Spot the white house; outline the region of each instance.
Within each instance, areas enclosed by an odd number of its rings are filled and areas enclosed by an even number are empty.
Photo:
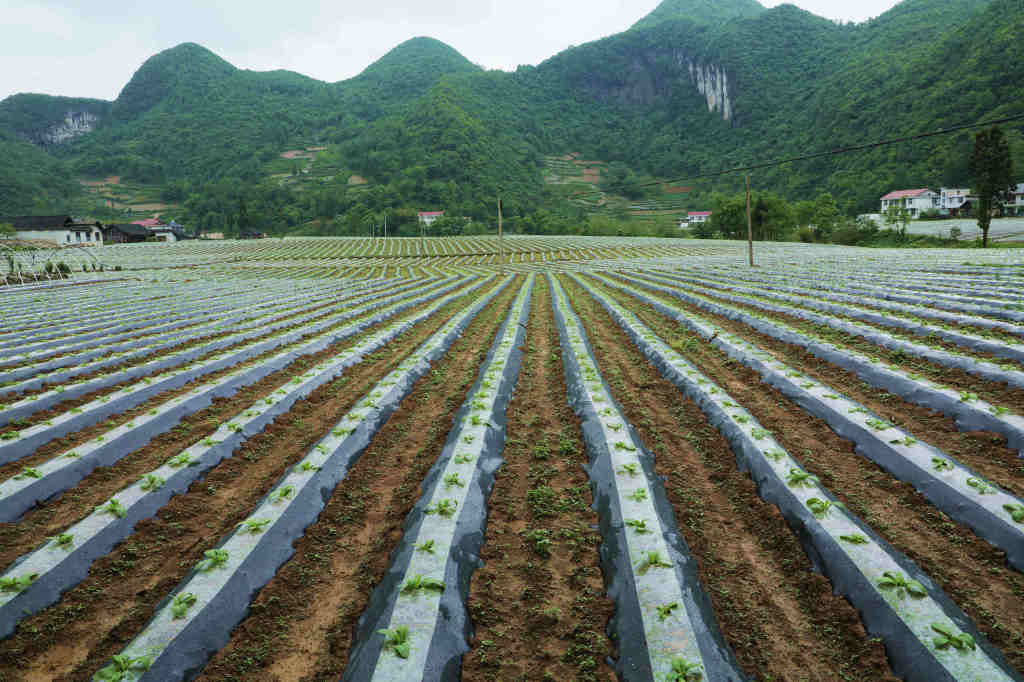
[[[15,228],[16,238],[51,241],[61,246],[81,245],[96,246],[103,246],[103,238],[102,227],[100,223],[78,223],[70,216],[26,216],[0,217],[0,223],[9,223]]]
[[[711,211],[699,211],[695,212],[688,212],[687,217],[687,223],[690,225],[694,225],[706,222],[710,220],[712,213]]]
[[[932,190],[926,188],[922,189],[900,190],[891,192],[881,198],[881,212],[884,216],[890,207],[907,210],[911,218],[919,218],[922,211],[931,210],[938,210],[940,206],[940,195]]]
[[[962,189],[940,188],[940,201],[939,210],[943,215],[954,214],[958,212],[969,199],[970,189]]]
[[[1016,185],[1014,195],[1012,201],[1006,203],[1007,213],[1013,215],[1024,215],[1024,182]]]
[[[438,219],[444,216],[444,211],[440,211],[436,212],[419,212],[418,217],[419,221],[428,227]]]

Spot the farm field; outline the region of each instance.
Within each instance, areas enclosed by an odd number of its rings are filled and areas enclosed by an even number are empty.
[[[0,287],[0,680],[899,680],[1024,681],[1024,253],[1012,250],[874,250],[795,244],[757,244],[758,268],[747,268],[745,244],[721,241],[519,236],[379,240],[314,238],[109,246],[94,252],[105,268]]]

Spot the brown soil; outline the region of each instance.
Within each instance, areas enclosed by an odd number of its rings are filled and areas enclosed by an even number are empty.
[[[547,281],[541,278],[536,281],[521,373],[509,410],[503,466],[499,469],[489,507],[487,530],[481,556],[485,564],[471,580],[469,606],[475,631],[472,649],[464,659],[462,680],[615,680],[614,672],[604,661],[615,649],[605,633],[615,605],[606,598],[598,553],[600,541],[588,480],[583,466],[586,461],[579,422],[568,403],[558,335],[553,317]],[[537,506],[538,493],[550,490],[556,496],[550,505]],[[550,549],[538,548],[538,541],[550,541]]]
[[[1017,414],[1024,414],[1024,391],[978,377],[961,370],[938,365],[926,360],[886,349],[859,337],[820,326],[787,314],[769,312],[770,316],[799,331],[816,337],[820,337],[843,348],[847,348],[870,357],[878,357],[890,361],[904,371],[918,373],[933,381],[957,390],[966,390],[993,404],[1007,407]],[[721,303],[763,316],[766,312],[754,306],[727,301]],[[673,299],[674,303],[685,304],[678,299]],[[713,292],[703,292],[713,298]]]
[[[966,464],[1015,495],[1024,496],[1024,462],[1015,451],[1007,447],[1005,437],[987,431],[959,432],[952,418],[909,402],[860,380],[855,374],[843,370],[795,345],[782,343],[755,331],[747,325],[708,313],[674,298],[647,292],[651,297],[707,320],[745,339],[810,377],[835,388],[841,393],[860,403],[891,423],[895,424]],[[629,296],[610,289],[604,290],[636,312],[645,312],[655,316],[641,318],[646,320],[665,320],[654,309]],[[672,329],[682,333],[682,329],[673,324]],[[673,337],[671,333],[665,340],[670,342]]]
[[[518,288],[515,281],[480,314],[436,366],[413,386],[413,390],[373,439],[369,447],[334,492],[321,515],[296,544],[296,554],[254,598],[249,616],[233,631],[231,640],[207,665],[200,680],[313,680],[338,679],[347,663],[356,622],[365,609],[370,594],[389,566],[390,554],[400,540],[407,515],[421,495],[420,484],[444,446],[458,408],[463,403]]]
[[[110,386],[90,392],[72,399],[60,402],[49,409],[34,413],[16,425],[8,424],[0,428],[0,433],[41,423],[73,408],[85,404],[105,395],[112,395],[126,387],[137,384],[141,378],[131,378]],[[236,332],[229,329],[220,333],[196,340],[192,340],[170,348],[75,376],[71,381],[80,382],[115,373],[158,359],[163,354],[184,352],[196,346],[208,344]],[[208,353],[168,369],[178,369],[202,362],[212,355],[233,351],[248,345],[260,342],[265,337],[254,337]],[[278,335],[285,334],[328,317],[331,313],[325,311],[314,318],[277,329],[273,334]],[[25,391],[9,398],[12,402],[50,391],[56,386],[68,382],[46,383],[41,388]],[[333,304],[329,302],[325,304],[319,304],[310,310],[294,310],[287,315],[289,319]],[[236,365],[215,373],[203,375],[198,381],[205,381],[213,377],[245,365]],[[260,355],[260,358],[279,352],[279,348]],[[349,307],[356,307],[357,302],[353,301]],[[352,320],[346,320],[343,325],[351,324]]]
[[[695,352],[683,343],[691,335],[680,333],[678,326],[645,306],[633,305],[633,309],[660,337],[685,356],[755,416],[804,467],[816,475],[850,509],[899,550],[911,558],[945,590],[994,644],[1002,649],[1016,669],[1024,671],[1024,576],[1006,566],[1005,555],[935,508],[910,485],[899,482],[872,462],[854,453],[853,444],[840,438],[821,420],[813,417],[761,382],[759,374],[729,359],[725,354],[700,341]],[[832,376],[824,380],[834,385],[849,387]]]
[[[590,296],[565,279],[576,310],[584,322],[599,368],[631,424],[637,428],[645,445],[657,458],[656,469],[666,480],[666,489],[680,529],[699,566],[699,577],[712,602],[720,627],[742,667],[753,678],[787,680],[894,680],[881,644],[867,635],[855,609],[844,599],[833,594],[830,582],[814,571],[802,548],[777,509],[761,500],[750,477],[737,469],[734,456],[724,438],[710,426],[699,408],[659,375],[616,324]]]
[[[353,346],[380,326],[376,325],[358,336],[347,339],[320,352],[303,358],[228,397],[215,398],[211,406],[184,418],[174,427],[111,466],[98,468],[72,489],[31,509],[17,522],[0,524],[0,566],[5,566],[49,537],[59,533],[88,514],[94,507],[106,501],[114,494],[189,446],[215,431],[223,422],[240,413],[256,401],[272,392],[296,374]],[[33,455],[32,459],[46,460],[65,449],[64,445],[48,444],[42,448],[46,455]],[[113,422],[105,422],[83,431],[82,441],[109,428]],[[149,406],[145,405],[118,416],[118,421],[126,421],[147,411]],[[425,303],[385,322],[389,324],[414,315],[430,304]],[[192,384],[162,396],[161,401],[192,389]]]
[[[134,534],[108,555],[94,563],[87,578],[63,596],[57,604],[21,622],[16,633],[0,643],[0,676],[23,680],[85,680],[130,641],[152,617],[156,606],[212,545],[244,519],[279,478],[371,387],[467,302],[465,297],[447,306],[425,322],[408,331],[333,382],[323,386],[253,438],[184,493],[173,498],[156,517],[139,523]]]

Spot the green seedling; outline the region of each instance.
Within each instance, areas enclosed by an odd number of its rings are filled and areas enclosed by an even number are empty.
[[[809,389],[814,387],[816,383],[812,382],[808,381],[809,382],[804,382],[800,384],[800,387],[804,389]]]
[[[381,629],[376,632],[385,636],[385,649],[391,649],[398,656],[404,659],[408,658],[410,651],[410,645],[408,642],[409,630],[408,626],[403,625],[392,629]]]
[[[301,472],[307,472],[320,470],[322,468],[320,466],[314,465],[310,460],[306,460],[297,466],[297,470]]]
[[[435,505],[431,506],[426,509],[426,514],[437,514],[443,517],[450,517],[455,513],[457,506],[457,501],[450,499],[440,499]]]
[[[911,436],[907,436],[901,439],[896,439],[889,441],[890,444],[895,445],[903,445],[908,447],[916,443],[918,441]]]
[[[870,541],[863,535],[859,533],[854,533],[852,534],[840,535],[840,539],[846,542],[853,544],[866,544]]]
[[[619,432],[623,427],[623,425],[619,423],[616,423],[612,424],[606,424],[606,426],[616,432]]]
[[[764,452],[765,456],[774,461],[779,461],[785,456],[785,452],[779,449],[773,449]]]
[[[615,448],[619,450],[634,451],[637,449],[633,446],[622,441],[615,442]]]
[[[848,410],[848,414],[864,414],[868,413],[868,410],[862,407],[856,407]]]
[[[72,459],[77,458],[81,455],[75,451],[72,451],[67,453],[63,456],[66,458]]]
[[[207,437],[202,441],[203,445],[208,446],[206,447],[211,447],[219,443],[221,441],[217,441],[209,437]]]
[[[445,585],[443,581],[427,577],[417,574],[405,582],[401,590],[402,593],[414,593],[420,590],[433,590],[443,592]]]
[[[0,435],[0,440],[12,440],[16,439],[20,437],[20,433],[17,431],[8,431]]]
[[[141,481],[140,488],[144,491],[154,491],[160,489],[165,483],[165,479],[155,474],[147,474]]]
[[[355,429],[341,428],[336,428],[332,430],[332,435],[336,437],[343,437],[348,435],[352,433]]]
[[[323,444],[318,444],[314,447],[316,451],[322,454],[327,454],[328,450]]]
[[[228,561],[229,555],[228,551],[223,549],[211,549],[204,552],[204,559],[199,562],[196,566],[197,571],[207,572],[225,564]]]
[[[645,553],[637,568],[638,574],[643,575],[652,568],[671,568],[673,565],[660,556],[660,552],[656,551],[650,551]]]
[[[124,506],[117,499],[111,499],[108,503],[96,507],[96,511],[100,513],[109,513],[119,518],[124,518],[127,512]]]
[[[121,682],[131,670],[144,671],[150,667],[153,659],[149,656],[144,656],[133,658],[123,654],[112,656],[112,663],[97,672],[94,679],[103,682]]]
[[[669,682],[698,682],[703,679],[703,669],[701,665],[697,663],[691,662],[684,658],[679,657],[672,660],[672,668],[668,678]]]
[[[763,428],[754,428],[751,432],[751,436],[756,440],[760,440],[771,435],[771,432]]]
[[[239,432],[242,430],[242,426],[240,424],[236,423],[230,423],[226,425],[228,429],[233,432]]]
[[[994,487],[977,478],[972,477],[967,479],[966,484],[977,491],[979,495],[990,494],[997,492]]]
[[[464,487],[464,482],[462,481],[457,473],[452,473],[447,475],[442,479],[446,487],[450,487],[454,486],[459,487]]]
[[[636,502],[640,502],[646,500],[648,496],[645,488],[639,488],[626,497],[631,500]]]
[[[1019,523],[1024,523],[1024,504],[1004,504],[1003,509],[1009,513],[1014,522]]]
[[[472,425],[474,426],[478,426],[482,424],[483,423],[479,415],[473,414],[470,419]]]
[[[941,457],[933,456],[931,459],[932,465],[935,470],[940,472],[953,470],[954,466],[952,462]]]
[[[38,577],[38,573],[31,573],[16,577],[4,577],[0,578],[0,592],[11,592],[18,593],[25,589]]]
[[[14,480],[21,480],[29,478],[36,479],[42,478],[43,474],[37,469],[32,467],[25,467],[19,475],[14,476]]]
[[[877,583],[878,587],[885,589],[895,589],[898,597],[902,598],[906,594],[919,598],[927,596],[927,591],[923,585],[917,581],[908,579],[900,573],[893,571],[885,571],[882,578]]]
[[[733,419],[740,424],[747,424],[750,420],[749,416],[740,414],[735,414],[737,415],[733,415]]]
[[[1001,406],[990,406],[989,411],[993,414],[997,416],[1002,416],[1007,414],[1011,411],[1009,409]]]
[[[466,434],[468,435],[463,436],[463,441],[467,444],[471,444],[474,440],[475,437],[471,434]]]
[[[295,491],[295,486],[290,484],[284,486],[277,492],[273,496],[273,503],[277,504],[283,502],[292,496]]]
[[[188,611],[196,602],[197,598],[194,593],[179,593],[172,602],[171,608],[174,619],[180,619],[184,618]]]
[[[959,651],[976,650],[976,644],[974,638],[970,635],[966,633],[957,633],[951,628],[942,624],[937,623],[933,623],[930,628],[938,634],[933,639],[933,644],[938,649],[945,649],[951,646]]]
[[[237,528],[242,528],[243,532],[247,532],[251,534],[259,534],[271,523],[271,519],[249,519],[239,524]]]
[[[172,468],[179,468],[183,466],[192,464],[191,455],[187,453],[182,453],[169,459],[166,464]]]
[[[959,392],[960,402],[970,402],[978,400],[978,394],[974,393],[964,390]]]
[[[639,467],[637,463],[626,463],[621,465],[617,471],[618,474],[623,475],[628,475],[631,477],[638,475],[639,471]]]
[[[868,419],[865,423],[872,428],[876,430],[881,431],[891,428],[890,424],[882,420],[876,419]]]
[[[454,459],[455,464],[463,464],[472,462],[472,456],[468,454],[457,454]]]
[[[73,535],[69,533],[62,533],[57,536],[49,538],[55,546],[69,551],[74,541]]]
[[[533,543],[533,549],[541,556],[546,558],[551,556],[551,549],[552,544],[551,535],[551,531],[546,529],[536,529],[525,533],[525,539]]]
[[[816,518],[823,518],[828,515],[829,510],[834,506],[833,502],[814,497],[806,500],[806,505],[812,512]]]
[[[679,607],[678,601],[656,606],[659,618],[659,620],[664,621],[671,615],[672,611]]]
[[[435,540],[428,540],[416,545],[415,548],[418,551],[422,551],[430,554],[434,554]]]
[[[652,532],[646,527],[646,520],[627,520],[624,525],[631,527],[639,534],[643,534]]]
[[[813,487],[818,483],[818,478],[808,472],[799,470],[800,469],[792,468],[787,476],[787,484],[792,487]]]

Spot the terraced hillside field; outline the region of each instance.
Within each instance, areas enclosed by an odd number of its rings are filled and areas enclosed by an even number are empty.
[[[759,246],[757,269],[735,243],[554,237],[513,239],[301,240],[103,247],[96,254],[109,268],[0,287],[0,680],[947,680],[1024,680],[1024,261],[1012,251],[887,251],[777,244]]]

